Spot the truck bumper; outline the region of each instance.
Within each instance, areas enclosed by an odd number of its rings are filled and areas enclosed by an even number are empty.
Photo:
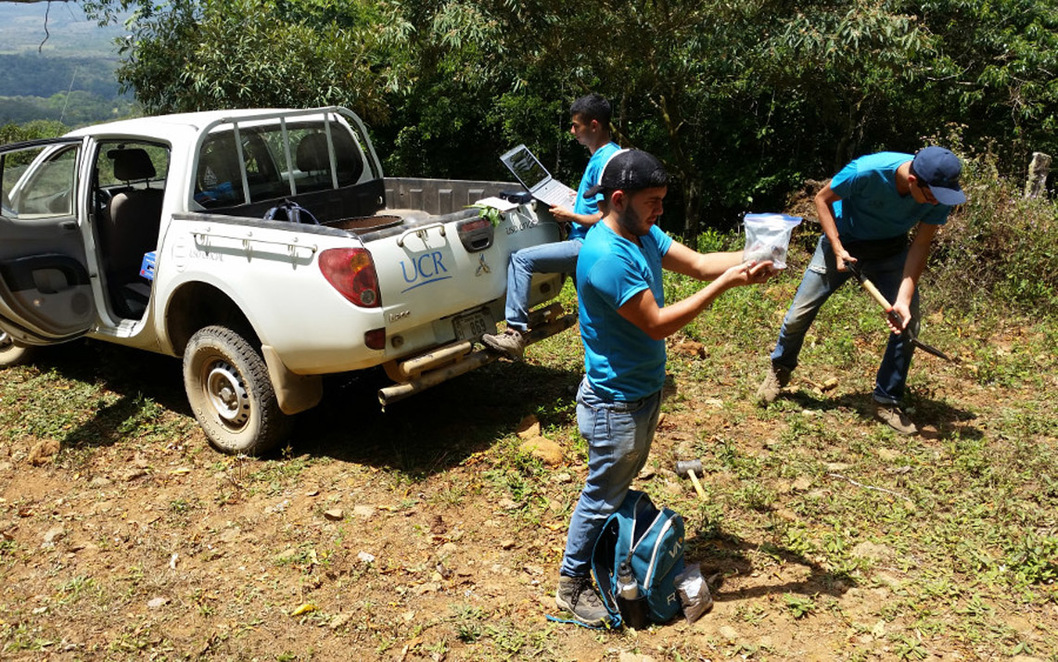
[[[378,398],[382,407],[403,399],[497,360],[500,355],[483,349],[474,349],[472,342],[465,341],[444,346],[427,353],[401,361],[395,361],[384,364],[387,374],[396,384],[379,389]],[[561,304],[556,303],[546,308],[530,313],[530,331],[526,337],[527,345],[535,343],[561,332],[576,324],[578,317],[574,314],[564,314]]]

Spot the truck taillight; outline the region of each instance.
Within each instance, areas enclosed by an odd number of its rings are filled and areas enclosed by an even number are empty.
[[[358,306],[370,308],[381,306],[381,299],[379,290],[377,273],[371,256],[367,249],[361,248],[326,249],[319,255],[319,268],[329,283],[351,302]]]

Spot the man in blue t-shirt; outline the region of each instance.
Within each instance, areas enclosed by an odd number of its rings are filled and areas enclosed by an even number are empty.
[[[875,417],[902,434],[916,434],[917,428],[901,408],[913,347],[903,332],[910,325],[912,333],[917,333],[919,299],[916,287],[929,255],[931,242],[939,227],[946,223],[951,206],[964,203],[966,199],[960,187],[961,162],[951,151],[932,145],[912,154],[885,152],[862,157],[847,164],[814,198],[823,234],[782,325],[776,347],[771,355],[771,369],[757,392],[758,400],[765,405],[775,401],[796,367],[806,332],[823,304],[851,275],[846,265],[853,262],[892,304],[891,310],[900,322],[889,321],[891,332],[873,392]],[[908,243],[908,233],[914,228],[914,239]]]
[[[588,228],[602,217],[598,207],[599,196],[584,196],[584,192],[596,183],[606,161],[620,147],[611,139],[610,124],[612,111],[609,102],[599,94],[590,94],[575,100],[570,109],[572,124],[570,131],[577,141],[588,149],[591,156],[581,181],[573,209],[553,206],[550,211],[557,221],[569,224],[570,228],[566,240],[544,244],[520,250],[512,255],[508,267],[505,317],[507,325],[503,334],[484,334],[482,340],[486,346],[515,360],[522,359],[526,342],[525,335],[528,330],[529,297],[533,273],[572,273],[575,269],[580,248]]]
[[[608,161],[597,184],[583,193],[590,197],[603,193],[605,214],[588,234],[581,249],[576,272],[580,328],[585,351],[585,373],[577,397],[578,428],[589,444],[588,476],[571,518],[555,603],[586,625],[599,625],[607,614],[589,575],[592,549],[606,518],[620,506],[632,482],[646,462],[658,420],[666,363],[665,338],[685,326],[728,288],[766,281],[772,272],[772,262],[741,263],[741,252],[701,254],[671,239],[656,226],[667,190],[668,176],[658,160],[643,151],[621,150]],[[683,300],[665,306],[662,279],[663,268],[712,283]]]

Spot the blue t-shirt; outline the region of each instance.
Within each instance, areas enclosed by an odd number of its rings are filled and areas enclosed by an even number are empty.
[[[938,225],[946,224],[950,206],[941,204],[917,203],[911,195],[900,196],[896,188],[896,171],[903,164],[913,159],[913,154],[882,152],[854,159],[831,179],[830,188],[842,199],[833,204],[837,229],[841,239],[871,240],[892,238],[906,233],[919,222]]]
[[[579,185],[573,211],[578,214],[591,215],[598,213],[598,201],[604,197],[599,193],[590,200],[583,197],[584,192],[598,182],[602,170],[611,155],[621,148],[614,142],[610,142],[596,150],[591,156]],[[568,235],[568,239],[583,239],[589,227],[574,221]]]
[[[618,309],[641,291],[649,289],[660,307],[664,305],[661,261],[674,241],[656,226],[652,226],[649,234],[640,237],[641,246],[620,236],[604,223],[597,223],[587,235],[579,254],[576,277],[578,297],[580,330],[585,350],[585,370],[593,390],[604,399],[615,401],[634,401],[661,391],[665,378],[666,353],[664,340],[655,340],[619,314]]]

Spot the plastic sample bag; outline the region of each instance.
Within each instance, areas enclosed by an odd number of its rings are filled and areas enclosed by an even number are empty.
[[[745,214],[744,223],[746,242],[743,257],[744,261],[754,260],[759,261],[772,260],[775,269],[785,269],[788,246],[793,229],[802,222],[802,218],[783,214],[751,214]]]
[[[685,571],[674,578],[684,614],[688,624],[692,624],[713,607],[713,602],[708,585],[701,574],[699,564],[695,563],[685,567]]]

